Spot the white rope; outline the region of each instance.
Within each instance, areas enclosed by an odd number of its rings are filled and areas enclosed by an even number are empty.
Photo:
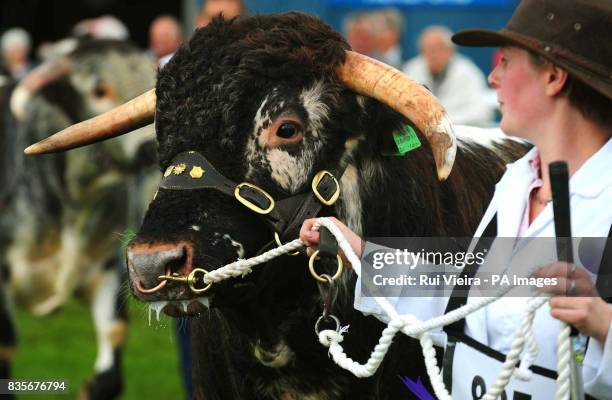
[[[562,323],[558,338],[557,368],[558,372],[556,399],[563,400],[569,398],[570,386],[570,364],[572,361],[570,347],[571,346],[570,337],[571,328],[567,323]]]
[[[329,353],[338,365],[359,377],[372,376],[381,364],[395,336],[399,331],[420,341],[428,374],[436,396],[441,400],[452,400],[445,386],[437,362],[432,340],[429,331],[448,325],[461,319],[498,299],[514,287],[510,286],[502,288],[492,297],[480,298],[446,314],[426,321],[421,321],[412,315],[399,315],[385,297],[374,298],[390,319],[379,340],[365,364],[360,364],[347,356],[342,348],[343,334],[348,331],[348,327],[343,327],[337,331],[333,330],[324,330],[319,333],[319,342],[329,348]],[[537,295],[529,299],[522,317],[522,323],[515,332],[513,342],[495,382],[483,397],[483,400],[493,400],[497,399],[513,375],[520,379],[529,380],[533,374],[529,369],[537,357],[538,350],[533,331],[533,321],[536,310],[548,301],[549,295]],[[249,274],[254,266],[268,261],[283,254],[294,251],[305,245],[299,238],[250,259],[240,260],[208,273],[203,277],[206,284]],[[558,337],[557,368],[558,373],[556,399],[565,400],[569,397],[570,385],[570,327],[564,322]],[[318,218],[313,227],[317,231],[323,225],[333,234],[356,274],[361,277],[361,262],[338,227],[329,218]],[[527,352],[517,370],[516,365],[522,352],[527,344]]]
[[[276,248],[270,250],[258,256],[247,259],[240,259],[237,261],[226,265],[218,269],[208,272],[203,279],[205,284],[216,283],[226,279],[239,276],[243,277],[252,272],[252,267],[269,261],[279,256],[289,252],[292,252],[304,246],[304,244],[300,239],[296,239]]]

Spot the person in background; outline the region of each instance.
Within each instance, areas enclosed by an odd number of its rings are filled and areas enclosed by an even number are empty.
[[[149,32],[150,49],[153,57],[158,66],[162,67],[169,61],[172,56],[178,49],[183,41],[183,37],[180,24],[177,19],[169,15],[156,17],[150,25]]]
[[[19,80],[25,76],[33,68],[33,64],[29,61],[29,55],[31,48],[31,38],[27,31],[21,28],[15,27],[4,32],[0,41],[1,45],[2,56],[3,62],[11,77],[16,80]]]
[[[196,26],[200,28],[207,25],[216,16],[222,13],[225,19],[229,19],[246,13],[246,8],[242,0],[205,0],[196,19]]]
[[[373,22],[370,14],[366,12],[354,12],[349,14],[344,21],[344,31],[347,41],[353,50],[354,51],[365,55],[372,56],[376,49],[376,40],[375,38]]]
[[[404,21],[401,13],[395,9],[383,9],[371,13],[371,17],[373,25],[374,37],[374,48],[371,56],[376,59],[394,67],[400,69],[403,63],[401,44],[401,39]]]
[[[494,116],[495,104],[490,101],[492,91],[488,88],[484,75],[474,63],[465,57],[457,53],[451,39],[452,33],[448,28],[441,26],[430,26],[421,33],[418,40],[420,55],[410,60],[404,65],[403,70],[410,78],[427,86],[440,101],[448,113],[451,121],[457,124],[484,126],[492,124]]]

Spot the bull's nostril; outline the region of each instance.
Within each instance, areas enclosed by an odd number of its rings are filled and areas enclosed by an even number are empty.
[[[137,290],[143,293],[151,293],[159,290],[166,285],[166,281],[160,282],[158,276],[169,274],[187,275],[190,271],[191,247],[183,243],[178,244],[132,245],[128,251],[128,260],[133,276]]]
[[[189,271],[185,271],[185,267],[187,267],[188,255],[184,248],[183,253],[179,258],[169,261],[166,265],[165,269],[166,273],[176,273],[181,275],[184,274],[189,273]]]

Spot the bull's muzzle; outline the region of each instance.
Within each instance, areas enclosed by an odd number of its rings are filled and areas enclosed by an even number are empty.
[[[190,274],[193,269],[193,244],[186,242],[178,243],[130,244],[127,251],[128,269],[135,288],[138,294],[149,294],[157,292],[167,285],[167,281],[158,279],[163,275],[180,275],[185,276]]]

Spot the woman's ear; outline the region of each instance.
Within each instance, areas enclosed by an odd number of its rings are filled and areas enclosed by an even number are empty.
[[[551,63],[549,63],[546,67],[547,80],[546,85],[546,94],[552,97],[556,96],[563,91],[568,78],[567,72],[562,68]]]

